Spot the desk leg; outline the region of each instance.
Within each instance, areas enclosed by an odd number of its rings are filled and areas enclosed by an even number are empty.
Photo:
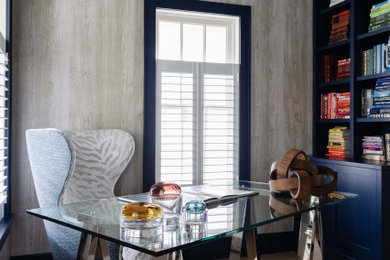
[[[257,255],[256,246],[255,229],[249,229],[251,230],[246,230],[246,231],[233,234],[232,239],[230,253],[229,260],[240,260],[240,257],[242,245],[242,240],[244,236],[244,238],[246,243],[246,247],[248,256],[248,260],[255,260],[259,259]]]
[[[168,253],[167,257],[168,259],[166,260],[183,260],[182,252],[180,249],[179,251],[175,251],[175,252]]]
[[[88,234],[84,240],[81,245],[81,249],[79,253],[78,260],[95,260],[96,256],[96,252],[98,247],[98,244],[100,244],[102,260],[110,260],[110,257],[108,243],[106,240],[98,238]]]
[[[322,240],[323,242],[322,233],[322,229],[321,214],[319,209],[315,209],[305,213],[301,214],[300,230],[299,234],[298,249],[298,259],[303,260],[323,260]]]

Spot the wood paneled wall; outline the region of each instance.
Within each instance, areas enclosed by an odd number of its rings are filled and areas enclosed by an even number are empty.
[[[122,128],[132,133],[136,143],[136,152],[128,168],[116,187],[116,195],[142,191],[143,81],[143,0],[13,0],[13,93],[12,116],[12,206],[15,217],[10,234],[12,255],[35,254],[49,251],[42,221],[25,213],[26,209],[38,206],[26,151],[25,129],[53,127],[63,129]],[[221,2],[252,5],[252,88],[251,131],[252,147],[251,178],[257,181],[267,181],[270,163],[279,158],[292,146],[311,152],[311,134],[312,38],[312,0],[218,0]]]

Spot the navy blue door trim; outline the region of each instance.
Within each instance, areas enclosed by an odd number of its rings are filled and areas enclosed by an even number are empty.
[[[144,63],[144,112],[143,179],[143,188],[146,192],[155,182],[155,115],[156,111],[155,102],[156,95],[155,80],[156,71],[155,54],[156,8],[166,8],[193,11],[214,13],[239,16],[240,20],[241,38],[240,43],[241,51],[240,55],[241,59],[240,72],[240,105],[239,160],[239,178],[242,180],[250,180],[250,49],[251,14],[251,10],[249,6],[227,4],[190,0],[145,0],[144,3]]]

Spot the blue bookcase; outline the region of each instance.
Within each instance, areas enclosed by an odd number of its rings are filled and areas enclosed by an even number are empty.
[[[361,52],[381,43],[387,43],[390,35],[390,25],[377,30],[368,32],[369,16],[372,5],[383,2],[385,0],[346,0],[336,5],[329,8],[329,0],[313,0],[313,110],[313,153],[318,157],[324,157],[327,151],[328,133],[329,129],[338,126],[346,126],[350,129],[351,139],[350,147],[351,151],[351,159],[360,159],[362,153],[361,142],[363,135],[382,135],[386,133],[390,133],[390,118],[365,118],[361,116],[361,93],[363,89],[373,89],[377,79],[390,76],[390,72],[363,76],[361,71],[362,57]],[[350,109],[351,115],[349,119],[320,119],[321,107],[321,94],[326,94],[332,92],[351,92]],[[351,58],[351,68],[350,77],[345,79],[328,82],[324,82],[324,55],[336,55],[334,54]],[[330,44],[328,42],[331,29],[331,22],[332,16],[346,10],[350,10],[350,37],[346,40]]]
[[[385,0],[346,0],[334,6],[329,7],[330,0],[313,0],[313,155],[311,159],[314,164],[326,166],[338,172],[338,189],[358,193],[360,198],[323,210],[325,259],[390,259],[390,252],[387,248],[390,244],[390,189],[386,188],[390,185],[390,162],[361,161],[362,150],[361,146],[363,135],[382,135],[390,132],[390,118],[365,118],[361,116],[361,93],[363,89],[373,89],[377,79],[390,76],[390,72],[365,76],[361,73],[362,52],[378,44],[387,42],[390,35],[390,26],[369,32],[368,30],[370,9],[374,5],[382,2]],[[332,92],[351,92],[351,115],[349,119],[320,119],[321,107],[321,94],[326,94]],[[336,126],[347,126],[350,130],[351,140],[350,144],[351,158],[347,160],[332,160],[324,157],[327,152],[328,134],[329,129]],[[337,54],[351,59],[351,72],[349,78],[324,83],[324,58],[325,54]],[[350,10],[350,37],[345,40],[328,45],[332,15],[346,10]]]

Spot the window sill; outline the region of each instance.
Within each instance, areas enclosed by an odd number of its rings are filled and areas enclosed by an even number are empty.
[[[10,228],[13,218],[13,214],[9,214],[9,215],[3,218],[0,223],[0,250],[5,242],[7,237],[9,233]]]

